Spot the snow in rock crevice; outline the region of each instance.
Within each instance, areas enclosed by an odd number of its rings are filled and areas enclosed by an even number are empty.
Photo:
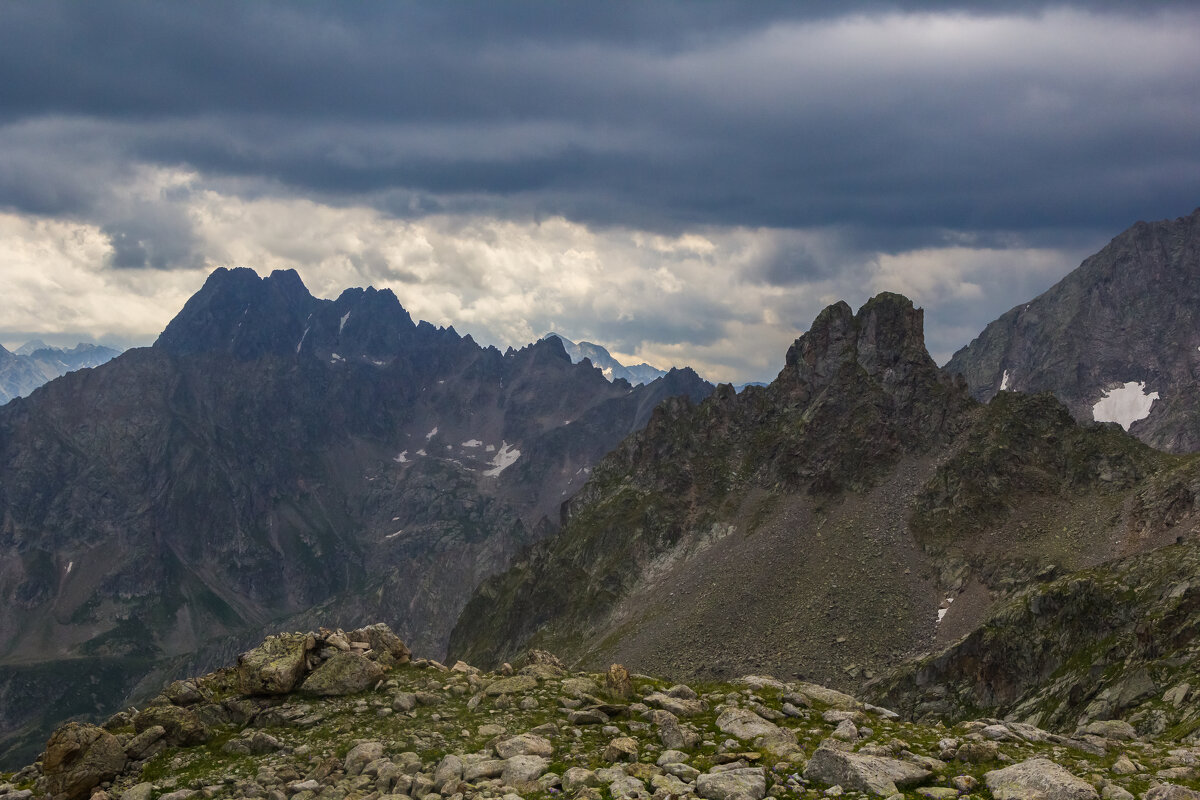
[[[482,446],[482,441],[478,439],[471,439],[463,442],[461,446],[465,448],[476,448]]]
[[[1000,390],[1003,391],[1007,390],[1010,378],[1008,369],[1004,370],[1000,387]]]
[[[438,432],[438,428],[436,425],[432,430],[427,433],[425,437],[427,441],[432,439]]]
[[[482,474],[489,477],[496,477],[518,460],[521,454],[519,450],[509,444],[505,441],[502,441],[501,447],[494,455],[491,462],[493,469],[487,470]]]
[[[304,341],[310,329],[311,328],[306,327],[303,333],[301,338],[296,347],[296,353],[299,354],[301,350]]]
[[[1127,431],[1131,424],[1149,416],[1154,401],[1161,398],[1157,391],[1146,393],[1145,381],[1129,381],[1120,387],[1105,391],[1103,395],[1093,406],[1093,419],[1098,422],[1117,422]]]
[[[351,315],[351,311],[347,311],[346,314],[341,317],[339,327],[339,336],[340,336],[347,322]]]
[[[406,450],[398,454],[393,460],[397,463],[407,463],[409,459],[407,458],[408,451]]]

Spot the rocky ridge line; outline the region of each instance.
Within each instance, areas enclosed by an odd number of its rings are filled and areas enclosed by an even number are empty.
[[[1138,737],[1129,724],[1114,720],[1090,725],[1073,736],[1060,736],[1026,724],[981,718],[950,727],[904,723],[892,712],[818,685],[757,676],[695,687],[631,673],[615,664],[605,674],[569,673],[548,652],[530,651],[516,671],[505,663],[497,673],[410,657],[408,649],[385,625],[352,630],[278,635],[239,657],[238,664],[198,678],[171,683],[147,707],[120,712],[100,726],[71,721],[54,732],[41,759],[16,773],[0,776],[0,798],[7,800],[221,800],[234,797],[273,800],[515,800],[519,798],[759,800],[794,797],[983,798],[1037,800],[1191,800],[1200,796],[1200,748],[1193,737],[1181,742]]]

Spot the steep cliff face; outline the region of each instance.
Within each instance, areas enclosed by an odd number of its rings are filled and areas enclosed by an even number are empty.
[[[1137,437],[1159,449],[1175,452],[1200,451],[1200,407],[1194,401],[1200,391],[1200,208],[1188,217],[1134,225],[1044,294],[1004,314],[950,360],[946,369],[965,377],[975,397],[985,402],[1003,389],[1026,392],[1052,391],[1080,421],[1118,421]]]
[[[649,668],[717,674],[753,668],[832,675],[858,663],[877,664],[930,638],[937,599],[935,578],[904,525],[904,509],[932,464],[931,454],[948,444],[968,421],[972,404],[964,387],[941,374],[924,349],[920,311],[899,295],[880,295],[854,314],[844,302],[827,308],[787,353],[785,366],[771,386],[736,393],[726,385],[699,406],[680,398],[661,405],[646,428],[597,465],[590,483],[569,503],[563,533],[502,575],[486,582],[465,610],[451,639],[451,654],[488,662],[504,659],[530,644],[556,649],[584,662],[619,656]],[[812,641],[812,649],[786,646],[796,636]],[[714,641],[722,641],[722,654],[713,655]],[[874,613],[884,625],[867,622]]]
[[[1173,541],[1163,527],[1136,524],[1139,493],[1179,463],[1110,425],[1078,425],[1055,398],[1003,392],[985,408],[968,399],[965,386],[936,369],[923,347],[920,312],[898,295],[881,295],[854,314],[843,302],[826,309],[788,352],[785,366],[771,386],[735,394],[726,386],[698,405],[675,399],[659,407],[648,426],[597,465],[592,480],[570,501],[562,534],[538,545],[508,571],[485,582],[465,609],[451,637],[450,654],[488,663],[513,657],[526,647],[547,647],[581,665],[600,666],[614,659],[646,669],[716,679],[749,672],[809,676],[843,688],[856,688],[911,656],[935,650],[974,630],[996,604],[1029,585]]]
[[[110,685],[123,687],[153,664],[188,655],[216,640],[255,633],[270,622],[308,616],[317,624],[353,624],[367,617],[385,619],[426,652],[441,653],[457,613],[480,580],[504,568],[521,549],[556,528],[559,505],[581,485],[592,464],[647,419],[654,404],[672,391],[703,398],[711,388],[687,369],[640,388],[610,383],[595,369],[572,364],[556,340],[502,354],[449,330],[413,322],[390,291],[348,290],[335,301],[314,299],[291,271],[260,278],[250,270],[218,270],[150,348],[131,351],[101,368],[67,376],[0,411],[0,666],[68,659],[118,659],[128,670]],[[23,720],[2,713],[8,733]]]

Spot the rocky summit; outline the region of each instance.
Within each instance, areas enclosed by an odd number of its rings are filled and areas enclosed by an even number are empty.
[[[965,377],[976,399],[988,401],[1000,391],[1053,392],[1079,421],[1114,421],[1154,447],[1173,452],[1200,451],[1200,406],[1195,402],[1200,389],[1200,217],[1199,209],[1184,218],[1136,223],[1043,294],[1004,313],[950,360],[946,370]]]
[[[206,671],[278,626],[353,625],[382,618],[427,654],[442,654],[455,618],[480,580],[504,568],[525,546],[557,530],[560,503],[586,481],[593,463],[647,421],[655,404],[676,393],[700,399],[712,388],[689,370],[675,370],[643,387],[606,380],[597,368],[571,362],[556,339],[501,353],[448,329],[413,321],[390,290],[348,289],[335,300],[315,299],[293,271],[261,277],[247,268],[215,271],[150,348],[134,349],[99,367],[70,374],[0,408],[0,763],[40,746],[49,725],[77,714],[103,714],[169,675]]]
[[[726,385],[698,404],[676,399],[658,408],[648,425],[595,466],[592,480],[568,502],[562,533],[535,546],[507,571],[485,581],[464,610],[451,637],[450,654],[488,667],[531,646],[553,650],[573,666],[598,669],[612,660],[690,679],[715,680],[755,671],[814,680],[857,692],[910,659],[933,658],[965,636],[976,645],[962,651],[960,678],[971,690],[938,697],[944,687],[922,666],[916,691],[903,694],[905,711],[1010,712],[1061,677],[1055,647],[1095,653],[1109,634],[1081,601],[1075,622],[1054,639],[1020,638],[1039,626],[1012,624],[1000,643],[989,620],[1035,586],[1195,537],[1200,509],[1200,461],[1154,451],[1116,426],[1077,422],[1054,396],[1001,392],[986,407],[969,398],[966,385],[937,368],[924,349],[921,313],[906,298],[885,293],[854,312],[842,302],[824,310],[789,350],[783,370],[771,385],[736,394]],[[973,699],[969,673],[985,659],[996,686]],[[1083,699],[1053,718],[1073,731]],[[1028,661],[1011,658],[1025,647],[1047,651]],[[1168,585],[1152,581],[1144,597]],[[1134,628],[1143,620],[1122,616]]]
[[[602,673],[569,672],[547,651],[530,651],[517,663],[488,673],[460,661],[452,666],[417,657],[383,624],[361,628],[275,635],[215,673],[171,683],[142,707],[120,710],[100,726],[71,722],[53,731],[36,761],[13,773],[0,773],[2,800],[221,800],[226,797],[277,800],[469,800],[525,798],[763,800],[767,798],[993,798],[997,800],[1188,800],[1200,797],[1200,749],[1194,738],[1139,737],[1129,725],[1115,720],[1067,736],[995,718],[970,719],[950,727],[905,722],[894,712],[816,684],[757,675],[690,685],[629,672],[615,663]]]

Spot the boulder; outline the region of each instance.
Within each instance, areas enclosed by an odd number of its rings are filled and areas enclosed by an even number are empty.
[[[182,706],[191,705],[202,702],[205,698],[193,680],[175,680],[161,693],[171,704]]]
[[[377,655],[385,653],[391,656],[395,664],[405,664],[411,660],[411,651],[399,637],[384,623],[377,623],[352,631],[348,636],[350,641],[367,643],[373,653]]]
[[[706,710],[702,702],[694,698],[683,698],[656,692],[648,695],[644,698],[644,702],[667,711],[679,717],[688,717],[697,715]]]
[[[497,696],[525,692],[537,687],[538,683],[537,678],[531,675],[516,675],[511,677],[500,679],[486,686],[485,693],[489,696]]]
[[[192,746],[202,744],[211,738],[211,730],[189,709],[183,707],[170,705],[152,705],[137,714],[134,719],[135,732],[142,733],[156,726],[160,726],[164,729],[167,743],[172,746]]]
[[[312,641],[310,636],[286,634],[266,639],[259,647],[238,656],[237,676],[239,692],[248,695],[270,695],[287,694],[294,690],[304,676],[306,664],[306,655]]]
[[[984,775],[984,781],[995,800],[1100,800],[1094,787],[1057,764],[1045,758],[1033,758],[1002,769],[989,772]]]
[[[829,744],[827,739],[814,753],[805,768],[804,775],[805,779],[832,785],[840,785],[845,789],[885,797],[897,794],[900,790],[918,785],[928,780],[934,774],[929,770],[912,763],[883,757],[866,755],[845,751]]]
[[[355,694],[373,687],[382,679],[384,672],[380,665],[361,655],[350,652],[339,652],[322,664],[309,675],[300,686],[300,691],[306,694],[321,696],[341,696]]]
[[[610,763],[626,761],[635,762],[638,757],[638,741],[630,737],[619,737],[610,741],[603,753],[603,759]]]
[[[1126,740],[1132,740],[1137,738],[1137,732],[1129,723],[1122,720],[1101,720],[1089,723],[1075,730],[1076,735],[1093,735],[1111,739]]]
[[[862,708],[863,704],[852,696],[813,683],[800,683],[795,686],[798,692],[814,701],[824,704],[834,709],[851,710]]]
[[[494,746],[497,756],[502,759],[506,759],[519,755],[532,755],[549,757],[554,752],[551,744],[546,738],[533,734],[527,733],[500,740]]]
[[[695,781],[695,791],[699,796],[708,800],[762,800],[766,793],[766,780],[763,768],[738,768],[716,773],[700,774]]]
[[[165,740],[166,732],[162,726],[154,725],[137,734],[125,744],[124,751],[129,759],[136,761],[148,759],[165,749],[167,745]]]
[[[775,737],[785,730],[749,710],[738,708],[729,708],[722,712],[716,722],[717,727],[723,732],[745,741],[751,741],[762,736]]]
[[[463,779],[464,771],[464,762],[460,756],[453,754],[446,754],[435,768],[433,779],[435,790],[440,791],[449,784],[456,784]]]
[[[361,774],[368,763],[383,757],[384,747],[382,743],[377,741],[367,741],[359,744],[352,748],[346,756],[343,765],[346,775],[352,777]]]
[[[627,699],[632,696],[633,690],[632,681],[628,670],[620,664],[612,664],[605,676],[605,690],[611,696],[622,699]]]
[[[1143,800],[1200,800],[1200,792],[1184,787],[1171,784],[1161,784],[1150,789],[1142,796]]]
[[[506,785],[518,787],[535,782],[547,769],[550,762],[546,759],[539,756],[525,755],[518,755],[503,761],[504,766],[500,778]]]
[[[89,797],[91,790],[103,782],[113,780],[124,768],[127,761],[125,753],[118,739],[100,727],[72,721],[54,731],[47,743],[43,763],[43,767],[48,793],[58,800],[84,800]]]

